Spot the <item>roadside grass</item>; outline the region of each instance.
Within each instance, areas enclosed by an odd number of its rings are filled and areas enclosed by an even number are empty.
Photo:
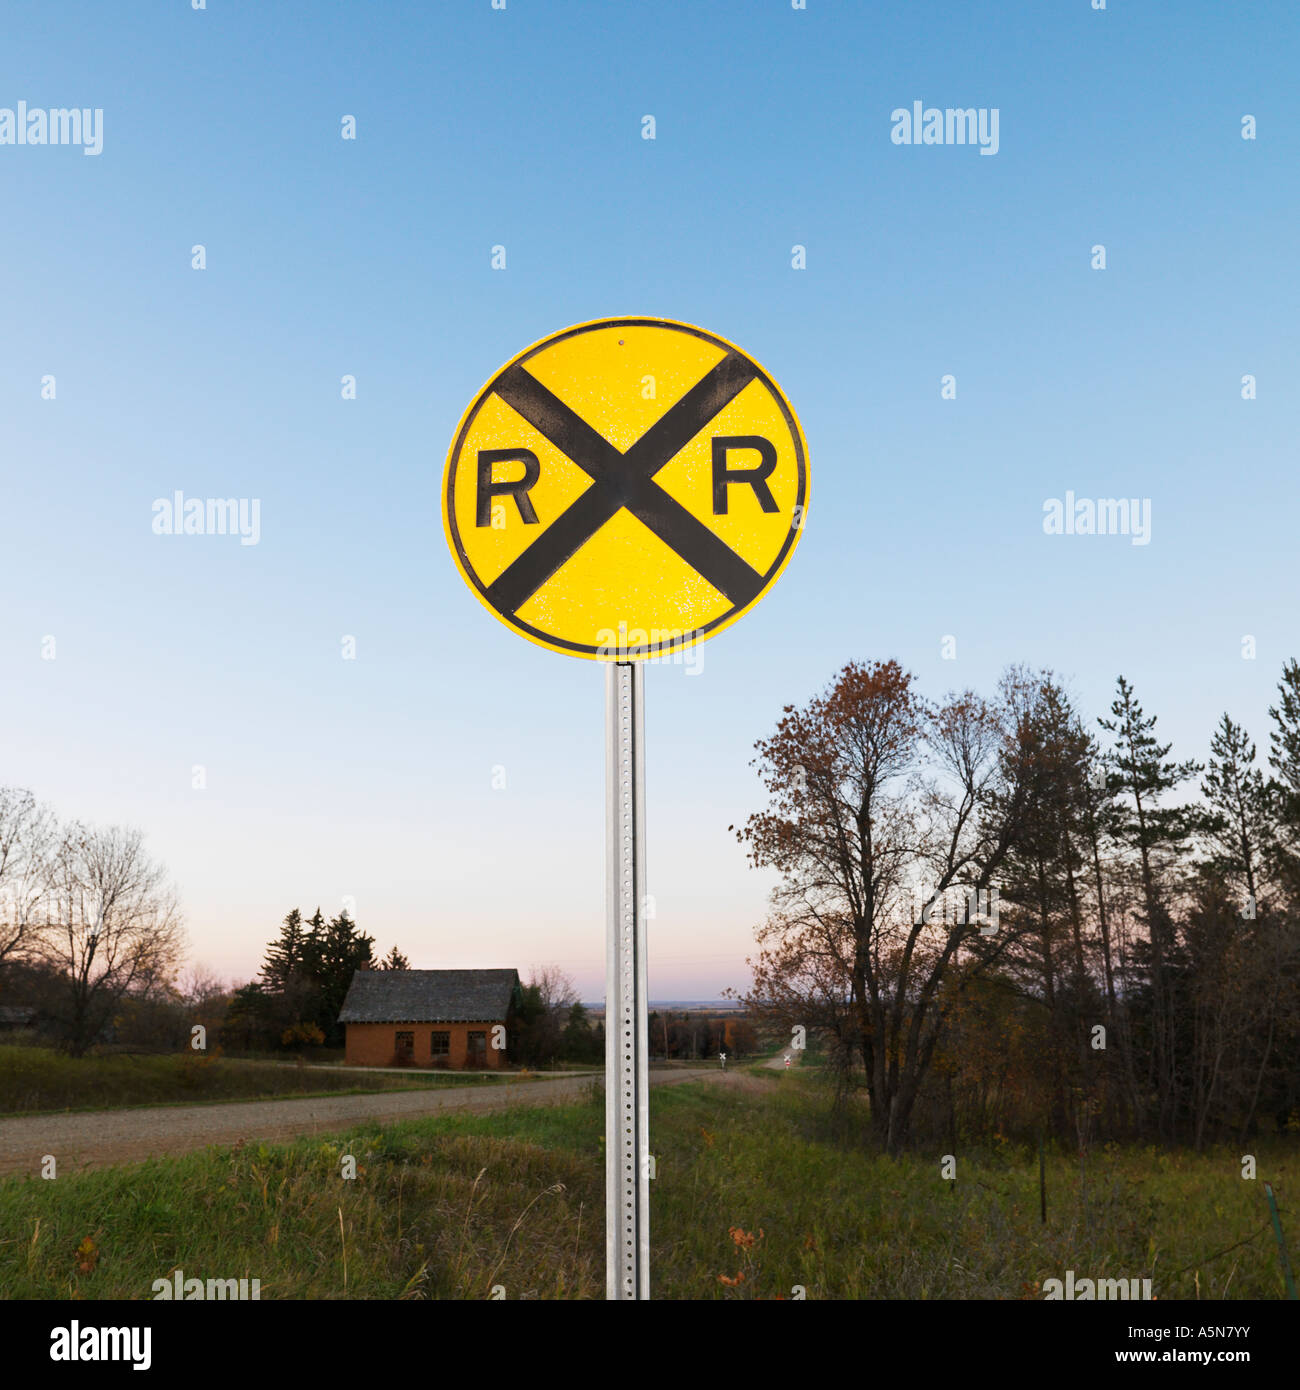
[[[529,1109],[489,1116],[451,1115],[436,1124],[365,1125],[342,1137],[301,1140],[293,1144],[216,1147],[180,1158],[89,1171],[52,1180],[0,1180],[0,1298],[152,1298],[152,1283],[180,1267],[186,1278],[259,1278],[261,1298],[489,1298],[494,1282],[505,1286],[508,1297],[595,1297],[603,1293],[603,1174],[596,1149],[604,1118],[599,1102],[569,1107]],[[355,1159],[356,1178],[343,1178],[343,1158]]]
[[[146,1055],[116,1054],[75,1059],[50,1048],[0,1046],[0,1117],[80,1110],[101,1110],[141,1106],[370,1093],[472,1084],[499,1078],[484,1072],[411,1074],[404,1072],[365,1072],[294,1066],[291,1062],[254,1061],[198,1054]],[[527,1079],[520,1073],[509,1073],[511,1080]]]
[[[1050,1153],[1047,1158],[1048,1222],[1040,1222],[1037,1153],[1005,1141],[981,1149],[958,1147],[956,1181],[939,1176],[946,1144],[894,1160],[843,1140],[866,1132],[865,1108],[833,1122],[824,1087],[796,1073],[768,1072],[759,1124],[745,1125],[743,1097],[691,1087],[659,1098],[673,1109],[675,1149],[659,1156],[652,1214],[652,1282],[680,1290],[668,1296],[792,1298],[801,1285],[807,1298],[988,1299],[1040,1298],[1047,1278],[1151,1278],[1156,1298],[1282,1298],[1286,1293],[1262,1188],[1266,1178],[1285,1196],[1300,1193],[1300,1149],[1277,1140],[1255,1145],[1260,1180],[1242,1180],[1240,1154],[1226,1149],[1201,1155],[1110,1145],[1092,1152],[1081,1167],[1078,1154]],[[1300,1218],[1289,1220],[1292,1248],[1300,1243]],[[665,1127],[661,1118],[651,1141],[662,1151]],[[708,1291],[706,1271],[714,1271],[715,1288]]]
[[[1240,1155],[1226,1150],[1199,1156],[1111,1146],[1092,1152],[1082,1170],[1077,1154],[1047,1156],[1048,1222],[1040,1225],[1036,1154],[1008,1143],[957,1152],[957,1181],[940,1178],[941,1151],[891,1160],[842,1139],[862,1132],[861,1114],[834,1125],[822,1087],[792,1072],[688,1085],[652,1089],[651,1287],[654,1298],[858,1299],[1039,1299],[1046,1278],[1151,1278],[1157,1298],[1280,1298],[1286,1296],[1262,1189],[1265,1178],[1278,1190],[1293,1251],[1300,1242],[1300,1153],[1280,1140],[1255,1145],[1260,1181],[1242,1180]],[[42,1180],[30,1177],[0,1181],[0,1297],[150,1298],[152,1283],[180,1267],[186,1278],[259,1278],[262,1298],[492,1298],[603,1298],[603,1103],[595,1094],[585,1103],[362,1126],[341,1137],[210,1149],[193,1155]],[[358,1164],[355,1180],[340,1175],[349,1153]]]

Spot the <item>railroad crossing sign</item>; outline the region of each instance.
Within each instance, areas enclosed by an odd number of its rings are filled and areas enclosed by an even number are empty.
[[[649,1297],[648,997],[644,820],[644,662],[706,639],[741,617],[771,588],[791,556],[803,528],[810,489],[806,448],[798,421],[780,389],[758,363],[726,340],[692,326],[663,319],[613,318],[581,324],[540,341],[513,358],[479,393],[460,420],[448,457],[443,486],[443,520],[450,550],[463,577],[482,602],[511,629],[553,651],[606,662],[606,1200],[607,1298],[622,1300]]]
[[[806,447],[798,420],[778,386],[757,362],[725,339],[686,324],[651,318],[616,318],[580,323],[518,353],[479,393],[461,418],[444,470],[443,515],[448,544],[462,576],[484,604],[514,631],[549,649],[589,659],[624,662],[665,655],[715,635],[747,612],[773,585],[792,555],[806,516],[809,488]]]

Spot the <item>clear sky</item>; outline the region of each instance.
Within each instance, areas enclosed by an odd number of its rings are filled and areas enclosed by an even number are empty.
[[[0,56],[0,106],[102,108],[102,151],[0,144],[0,389],[6,583],[0,613],[1,780],[31,788],[66,816],[138,824],[177,882],[197,961],[243,980],[289,907],[336,911],[346,896],[382,950],[397,941],[418,967],[562,964],[590,999],[603,991],[603,671],[528,644],[489,617],[458,577],[441,533],[438,486],[451,433],[474,392],[517,350],[569,324],[620,313],[678,318],[730,338],[768,367],[799,413],[809,443],[813,497],[804,538],[782,579],[755,611],[700,649],[701,665],[647,671],[648,830],[653,996],[708,997],[739,983],[769,886],[726,830],[760,805],[751,744],[851,658],[899,658],[934,698],[960,685],[989,690],[1008,661],[1055,667],[1094,717],[1123,671],[1182,757],[1201,757],[1225,708],[1260,738],[1282,660],[1298,654],[1296,357],[1300,11],[1280,4],[875,3],[769,0],[356,2],[11,6]],[[175,493],[260,500],[260,538],[154,535],[152,503]],[[1044,534],[1044,503],[1066,495],[1150,499],[1151,538]],[[999,148],[894,143],[892,112],[913,106],[997,109]]]

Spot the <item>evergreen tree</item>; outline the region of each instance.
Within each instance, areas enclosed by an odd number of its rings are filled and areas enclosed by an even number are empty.
[[[1137,854],[1147,942],[1134,952],[1146,969],[1150,993],[1151,1039],[1151,1082],[1158,1095],[1158,1127],[1163,1137],[1172,1138],[1179,1100],[1179,1050],[1175,1034],[1174,971],[1178,966],[1175,925],[1168,901],[1167,873],[1183,851],[1196,821],[1186,807],[1161,804],[1162,799],[1201,769],[1194,761],[1179,763],[1169,758],[1172,744],[1160,744],[1154,734],[1157,716],[1146,717],[1131,685],[1120,675],[1111,720],[1099,719],[1098,723],[1115,737],[1109,760],[1108,790],[1116,797],[1115,838]]]
[[[237,1047],[245,1051],[274,1046],[276,1037],[274,1018],[275,1002],[268,994],[260,981],[255,980],[233,992],[222,1026],[222,1046],[228,1048]]]
[[[405,971],[411,968],[409,960],[400,950],[395,944],[378,968],[385,970],[394,970]]]
[[[284,919],[278,939],[270,945],[266,953],[261,972],[262,982],[265,990],[284,994],[293,980],[304,973],[304,959],[306,936],[299,909],[294,908]]]
[[[315,1021],[326,1037],[327,1045],[336,1046],[342,1043],[344,1034],[337,1018],[356,970],[373,968],[373,937],[362,934],[345,910],[322,928],[313,930],[315,979],[317,993]]]
[[[362,934],[345,911],[327,923],[319,907],[304,923],[297,907],[286,916],[278,939],[268,949],[255,996],[249,996],[240,1008],[258,1011],[266,1034],[279,1037],[284,1030],[301,1025],[314,1025],[325,1035],[328,1045],[339,1046],[344,1034],[337,1018],[355,971],[374,967],[373,938]],[[394,947],[387,968],[410,968]],[[402,964],[392,964],[394,957]]]
[[[1111,918],[1108,907],[1105,877],[1102,865],[1102,852],[1113,837],[1117,819],[1114,792],[1109,779],[1103,754],[1095,737],[1088,735],[1086,745],[1083,782],[1080,791],[1081,827],[1085,837],[1093,892],[1096,898],[1098,923],[1101,936],[1103,972],[1110,1017],[1115,1017],[1118,1010],[1115,986],[1116,964],[1114,954]]]
[[[1001,943],[994,938],[984,949],[1008,953],[1008,963],[1030,996],[1039,998],[1044,1006],[1044,1069],[1047,1073],[1051,1129],[1062,1136],[1073,1127],[1072,1109],[1095,1070],[1089,1067],[1085,1024],[1097,1015],[1092,1003],[1096,992],[1085,951],[1083,889],[1085,792],[1089,740],[1063,688],[1048,676],[1032,691],[1033,705],[1023,726],[1021,755],[1029,761],[1028,804],[1021,831],[1003,866],[1002,894],[1012,906],[1010,930]]]
[[[598,1059],[595,1040],[587,1010],[581,1002],[575,1002],[570,1006],[562,1037],[563,1056],[569,1061],[590,1062]]]
[[[326,944],[327,926],[319,905],[314,914],[304,925],[304,934],[302,952],[305,974],[314,981],[319,979]]]
[[[1211,742],[1211,756],[1201,788],[1210,808],[1203,820],[1203,828],[1209,842],[1211,865],[1246,897],[1244,914],[1251,920],[1256,916],[1260,887],[1260,874],[1273,846],[1272,800],[1262,772],[1255,767],[1256,749],[1243,728],[1235,724],[1225,712]]]
[[[548,1010],[538,983],[531,982],[522,987],[520,1001],[516,1010],[516,1052],[521,1063],[527,1066],[536,1066],[553,1059],[553,1053],[547,1054]]]
[[[1172,744],[1159,744],[1153,732],[1158,717],[1146,718],[1132,688],[1122,675],[1118,680],[1118,696],[1111,706],[1112,720],[1099,719],[1100,726],[1114,735],[1115,745],[1110,758],[1109,791],[1128,802],[1122,802],[1116,825],[1117,836],[1138,851],[1141,863],[1144,896],[1152,916],[1161,916],[1161,870],[1182,852],[1195,822],[1186,807],[1161,805],[1159,800],[1202,769],[1194,760],[1178,763],[1168,758]]]
[[[1300,899],[1300,662],[1292,658],[1285,664],[1279,685],[1280,703],[1268,710],[1275,727],[1270,731],[1270,762],[1276,775],[1269,783],[1279,823],[1280,843],[1276,849],[1279,866],[1296,894]]]

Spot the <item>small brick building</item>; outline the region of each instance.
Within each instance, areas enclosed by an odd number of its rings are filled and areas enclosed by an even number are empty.
[[[345,1025],[345,1054],[347,1063],[380,1066],[409,1064],[419,1068],[500,1068],[513,1041],[515,1013],[521,998],[521,983],[515,969],[485,969],[481,970],[358,970],[354,975],[338,1019]],[[503,1036],[497,1029],[503,1027],[506,1047],[495,1046]]]

